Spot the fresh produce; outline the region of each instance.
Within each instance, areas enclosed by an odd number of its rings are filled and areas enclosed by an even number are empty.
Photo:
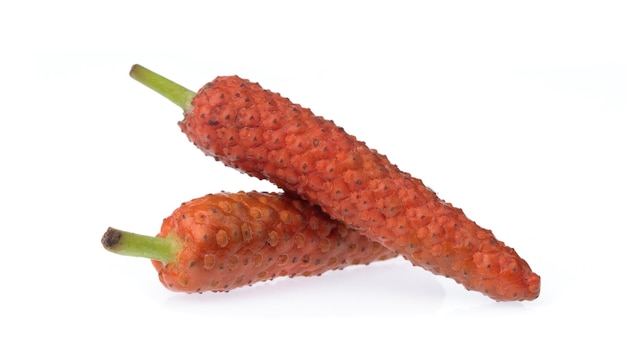
[[[442,200],[420,180],[401,170],[384,156],[371,149],[331,121],[315,115],[309,110],[276,93],[263,89],[260,85],[236,76],[220,76],[202,87],[197,94],[166,79],[136,64],[131,71],[132,77],[155,90],[183,108],[185,117],[178,125],[193,143],[207,155],[252,176],[271,181],[286,191],[319,206],[331,217],[401,255],[415,265],[453,279],[468,289],[480,292],[498,301],[532,300],[538,297],[540,290],[540,278],[514,250],[495,237],[492,231],[481,227],[466,217],[463,211]]]
[[[284,194],[253,192],[212,194],[184,203],[163,221],[160,233],[155,237],[140,235],[110,228],[105,233],[102,239],[103,246],[114,253],[149,258],[158,272],[161,283],[170,290],[190,293],[210,291],[218,292],[273,279],[278,277],[311,276],[357,264],[365,264],[394,257],[395,253],[376,242],[371,241],[341,223],[332,220],[316,206]]]

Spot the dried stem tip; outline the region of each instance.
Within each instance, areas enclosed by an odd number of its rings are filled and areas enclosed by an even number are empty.
[[[157,260],[167,263],[175,261],[180,250],[181,246],[177,239],[173,238],[167,238],[147,236],[123,231],[109,227],[103,236],[101,241],[104,248],[111,252],[121,255],[139,257]]]

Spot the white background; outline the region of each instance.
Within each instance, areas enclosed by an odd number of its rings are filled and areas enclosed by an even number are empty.
[[[203,1],[107,2],[42,1],[6,2],[0,5],[0,123],[2,259],[0,326],[3,335],[0,359],[35,359],[81,356],[85,359],[347,359],[524,359],[540,357],[622,359],[624,241],[626,87],[626,10],[620,1],[404,1],[353,2]],[[183,115],[177,107],[127,76],[133,63],[139,63],[196,90],[216,76],[236,74],[258,82],[336,122],[424,182],[520,253],[542,277],[542,295],[533,302],[497,303],[398,259],[331,273],[315,278],[284,279],[222,294],[184,295],[164,290],[148,260],[113,255],[102,248],[99,239],[108,226],[155,235],[162,220],[183,201],[215,191],[274,190],[273,185],[250,178],[207,158],[191,145],[176,125]]]

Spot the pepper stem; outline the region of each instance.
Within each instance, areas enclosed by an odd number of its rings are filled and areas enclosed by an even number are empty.
[[[160,75],[138,64],[132,66],[130,72],[130,76],[137,81],[155,91],[183,109],[183,111],[187,111],[191,109],[191,102],[196,93]]]
[[[167,263],[176,261],[177,255],[180,250],[180,243],[174,238],[165,238],[142,235],[128,232],[109,227],[102,237],[102,243],[105,249],[114,253],[121,255],[146,258],[156,260]]]

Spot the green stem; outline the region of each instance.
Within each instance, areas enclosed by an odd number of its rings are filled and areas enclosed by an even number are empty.
[[[140,65],[136,64],[131,67],[130,76],[134,79],[160,94],[180,107],[185,111],[191,110],[191,102],[196,93],[160,75]]]
[[[109,227],[102,238],[102,243],[105,249],[114,253],[121,255],[139,257],[162,261],[163,263],[175,262],[181,247],[180,243],[175,238],[164,238],[147,236],[123,231]]]

